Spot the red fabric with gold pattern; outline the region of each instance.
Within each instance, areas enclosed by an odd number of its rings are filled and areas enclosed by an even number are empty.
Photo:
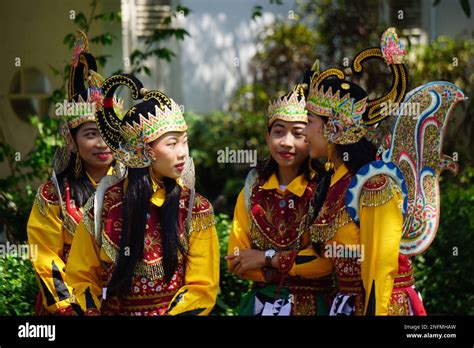
[[[63,221],[63,226],[66,231],[72,235],[74,235],[75,229],[82,219],[82,212],[80,208],[76,206],[74,201],[71,197],[70,190],[70,185],[68,181],[64,178],[64,191],[61,195],[61,199],[63,203],[61,207],[61,211],[62,215],[61,218]],[[39,188],[40,197],[45,203],[56,205],[60,205],[61,201],[60,201],[58,193],[55,186],[52,181],[48,181]]]
[[[422,301],[414,288],[414,277],[412,264],[410,259],[405,255],[399,254],[398,263],[399,261],[399,268],[394,281],[394,285],[389,306],[388,315],[406,316],[410,315],[421,316],[426,316],[427,314]],[[410,306],[413,312],[410,314]]]
[[[52,182],[51,181],[47,181],[41,186],[39,190],[42,199],[43,198],[47,203],[54,204],[59,204],[59,197],[56,188]]]
[[[123,216],[123,192],[122,185],[119,183],[108,190],[104,198],[103,216],[105,236],[110,243],[118,250],[120,250],[120,240],[122,228]],[[160,237],[159,210],[157,206],[150,204],[149,215],[146,225],[144,245],[143,258],[147,264],[153,264],[162,260],[162,253]],[[185,231],[183,229],[184,223],[187,216],[187,211],[189,200],[189,189],[183,188],[180,198],[180,207],[178,224],[182,241],[186,243]],[[194,209],[198,210],[201,208],[197,207]],[[205,200],[208,206],[209,202]],[[205,205],[205,201],[201,204]]]
[[[358,258],[344,257],[335,257],[334,262],[335,272],[338,285],[338,294],[352,295],[354,298],[354,313],[356,316],[363,315],[364,311],[365,293],[361,276],[361,266]]]
[[[293,245],[301,235],[300,225],[304,222],[317,185],[315,182],[309,182],[303,195],[300,197],[288,191],[281,195],[277,190],[265,190],[261,189],[259,184],[254,185],[250,199],[251,209],[251,217],[259,232],[267,241],[273,245],[276,250],[283,250]]]
[[[364,190],[373,191],[378,191],[384,188],[388,185],[389,181],[385,175],[376,175],[372,177],[364,184]]]
[[[316,219],[314,224],[329,224],[334,221],[338,214],[341,210],[345,209],[346,203],[346,192],[348,188],[353,176],[351,173],[347,173],[344,177],[339,180],[332,186],[328,190],[326,198]]]
[[[194,199],[193,214],[199,214],[203,213],[208,212],[212,210],[212,206],[210,202],[203,196],[196,192]],[[187,214],[187,209],[189,205],[190,194],[190,190],[185,187],[182,191],[180,199],[180,207],[185,209],[180,211]]]
[[[310,316],[321,315],[322,311],[326,313],[327,309],[318,309],[318,296],[322,296],[328,308],[330,304],[330,296],[335,288],[334,279],[332,274],[314,279],[304,279],[295,277],[291,277],[286,281],[284,282],[289,289],[293,297],[291,312],[291,315],[298,316]]]
[[[159,217],[159,207],[150,203],[149,216],[146,225],[142,263],[145,265],[145,273],[151,271],[150,275],[134,273],[132,286],[128,294],[120,299],[113,296],[107,297],[103,302],[101,311],[103,315],[127,315],[134,316],[165,315],[170,302],[179,289],[184,285],[185,264],[181,257],[176,271],[169,282],[165,282],[162,273],[162,252]],[[105,195],[102,215],[104,223],[104,239],[103,247],[109,257],[113,254],[119,252],[123,218],[123,181],[108,189]],[[183,188],[181,192],[179,208],[179,217],[178,224],[182,243],[186,246],[188,242],[188,237],[184,227],[188,212],[190,193],[189,189]],[[194,215],[211,210],[210,202],[200,195],[196,193],[193,210]],[[104,287],[110,280],[115,266],[112,264],[103,271],[102,277],[104,281]]]
[[[184,284],[184,280],[185,266],[181,263],[169,283],[165,283],[163,279],[151,280],[144,277],[133,276],[132,288],[129,294],[123,298],[109,297],[103,302],[101,311],[103,316],[104,315],[148,316],[165,315],[171,301],[177,292]]]

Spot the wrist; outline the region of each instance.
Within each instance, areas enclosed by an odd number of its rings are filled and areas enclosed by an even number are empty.
[[[272,268],[274,259],[275,259],[276,251],[272,249],[269,249],[264,252],[265,259],[265,263],[264,266],[268,268]]]
[[[280,269],[279,259],[281,255],[281,253],[279,252],[277,252],[274,257],[273,257],[271,261],[272,267],[276,269]]]
[[[261,253],[261,257],[259,261],[260,268],[265,268],[266,266],[266,260],[265,251],[262,251]]]

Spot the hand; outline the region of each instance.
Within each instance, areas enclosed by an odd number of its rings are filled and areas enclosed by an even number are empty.
[[[54,315],[59,316],[70,316],[77,315],[74,311],[71,305],[68,305],[68,306],[57,309],[54,313]]]
[[[265,253],[262,251],[254,249],[244,249],[240,250],[238,255],[228,255],[224,258],[230,262],[229,269],[230,272],[235,274],[240,277],[242,277],[243,273],[249,270],[260,269],[265,266]]]

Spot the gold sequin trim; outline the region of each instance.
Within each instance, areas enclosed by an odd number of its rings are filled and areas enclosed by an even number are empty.
[[[404,277],[413,276],[413,270],[411,269],[410,271],[403,273],[397,273],[396,278],[400,278]]]
[[[408,295],[404,292],[394,292],[390,301],[388,308],[388,316],[405,316],[410,315],[409,303],[410,301]]]
[[[195,232],[199,232],[207,229],[215,225],[216,223],[212,209],[211,209],[204,212],[194,213],[192,215],[192,220],[190,233]]]
[[[162,257],[161,257],[151,263],[147,263],[143,259],[138,262],[133,275],[140,277],[145,277],[153,281],[164,277],[164,270],[162,262]],[[211,208],[201,212],[192,213],[192,219],[189,234],[196,232],[196,233],[208,229],[216,224],[212,208]],[[103,229],[101,235],[102,243],[102,247],[107,255],[115,265],[118,262],[119,250],[107,236]],[[84,207],[85,212],[83,219],[84,224],[89,233],[94,236],[94,228],[90,217],[87,213],[93,207],[93,199],[89,206],[89,200]],[[181,236],[181,241],[185,250],[188,251],[189,247],[189,236],[184,233]],[[178,253],[178,261],[179,263],[183,262],[183,257],[181,253]]]
[[[87,231],[95,238],[95,234],[94,229],[93,222],[90,216],[90,210],[93,208],[94,204],[94,195],[89,198],[89,199],[86,203],[83,208],[83,214],[82,221]]]
[[[394,281],[394,285],[393,286],[398,288],[403,287],[410,287],[414,285],[415,284],[413,279],[410,280],[402,282]]]
[[[49,204],[57,205],[59,202],[59,200],[49,200],[45,197],[42,194],[45,187],[48,183],[44,184],[42,184],[39,188],[36,195],[36,200],[38,207],[39,212],[44,216],[46,216],[49,212]],[[57,191],[56,190],[52,184],[48,186],[47,186],[50,191],[50,193],[53,189],[55,193]]]
[[[164,277],[164,270],[161,257],[151,264],[141,260],[138,262],[133,275],[140,277],[145,277],[153,281]],[[215,220],[211,209],[202,213],[196,213],[192,215],[192,225],[191,232],[199,232],[215,225]],[[119,251],[107,237],[104,231],[102,233],[102,247],[109,258],[116,264],[118,260],[118,256]],[[186,251],[189,249],[189,242],[188,238],[180,238]],[[178,255],[178,262],[182,262],[184,260],[180,252]]]
[[[64,215],[63,222],[63,226],[66,230],[71,236],[74,236],[77,226],[77,224],[75,220],[67,213],[66,209],[63,209],[63,217]]]
[[[302,242],[303,236],[308,227],[311,223],[313,214],[314,214],[314,209],[310,203],[307,213],[303,215],[300,223],[297,228],[297,235],[295,239],[291,242],[284,244],[279,244],[274,241],[263,232],[258,224],[255,220],[253,214],[250,214],[250,224],[249,228],[250,236],[253,244],[261,250],[275,249],[280,251],[289,250],[299,250],[301,246]]]
[[[309,227],[312,242],[325,242],[331,240],[335,235],[339,228],[351,222],[352,218],[349,215],[344,207],[337,213],[335,217],[331,222],[324,224],[314,224]]]
[[[393,183],[391,179],[386,179],[390,181],[385,185],[379,189],[373,190],[363,189],[361,195],[360,202],[362,206],[371,207],[381,206],[381,205],[385,204],[392,199],[395,193],[397,185]]]
[[[36,200],[39,212],[44,216],[46,216],[49,212],[49,204],[44,200],[40,194],[40,192],[38,192],[37,195]]]

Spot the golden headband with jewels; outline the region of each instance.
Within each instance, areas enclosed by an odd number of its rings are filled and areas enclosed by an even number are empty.
[[[119,74],[107,78],[103,84],[104,96],[103,109],[97,113],[97,122],[99,130],[104,140],[114,152],[114,157],[130,168],[143,168],[149,166],[153,160],[149,153],[150,148],[149,143],[157,139],[164,134],[170,132],[185,132],[187,128],[181,109],[176,103],[161,92],[146,90],[138,79],[132,75],[126,74]],[[113,105],[114,93],[119,86],[127,86],[130,90],[133,99],[138,100],[142,98],[142,102],[133,106],[122,119],[117,117]]]

